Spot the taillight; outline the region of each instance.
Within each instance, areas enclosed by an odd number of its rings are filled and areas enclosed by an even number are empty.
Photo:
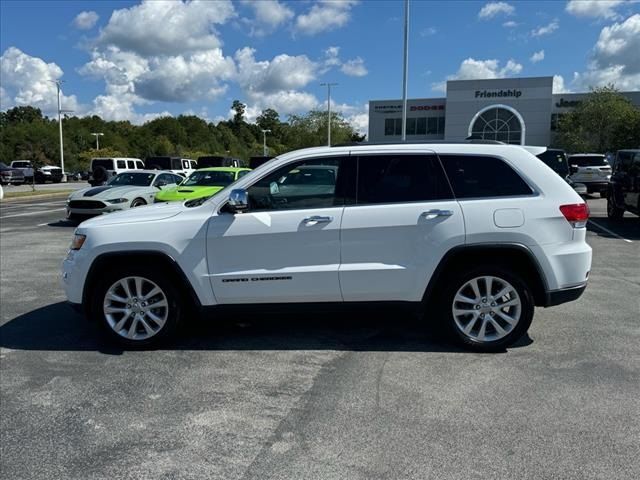
[[[588,205],[585,203],[581,203],[579,204],[573,204],[561,205],[559,208],[561,212],[567,220],[575,228],[585,227],[590,213]]]

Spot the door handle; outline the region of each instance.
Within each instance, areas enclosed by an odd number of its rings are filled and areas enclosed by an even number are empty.
[[[449,210],[433,209],[423,212],[422,212],[421,216],[428,218],[444,217],[448,217],[453,215],[453,211]]]
[[[310,216],[312,217],[307,217],[303,219],[304,224],[308,224],[331,223],[329,222],[333,221],[333,217],[329,216]]]

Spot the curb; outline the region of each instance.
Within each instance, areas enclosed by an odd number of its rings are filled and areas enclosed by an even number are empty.
[[[12,198],[3,198],[0,203],[19,203],[22,201],[30,201],[40,199],[46,199],[62,197],[63,198],[69,195],[72,191],[62,193],[42,194],[18,197]]]

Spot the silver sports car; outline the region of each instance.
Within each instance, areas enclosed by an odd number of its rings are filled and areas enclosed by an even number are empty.
[[[103,214],[153,203],[154,196],[160,189],[176,187],[184,178],[170,172],[154,170],[136,170],[121,173],[112,178],[106,185],[84,189],[71,193],[68,198],[66,207],[67,217],[71,220],[78,220],[84,217]]]

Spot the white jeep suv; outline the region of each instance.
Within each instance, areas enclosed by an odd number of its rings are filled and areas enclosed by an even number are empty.
[[[126,345],[147,345],[170,337],[190,306],[208,314],[259,305],[265,310],[285,306],[332,307],[360,302],[384,302],[410,306],[439,322],[458,342],[478,351],[504,350],[527,332],[536,306],[550,306],[577,299],[585,289],[591,265],[591,249],[585,241],[588,206],[563,179],[522,146],[466,143],[367,145],[313,148],[287,153],[263,165],[209,199],[158,204],[85,221],[77,229],[61,275],[69,301],[103,326],[106,333]]]

